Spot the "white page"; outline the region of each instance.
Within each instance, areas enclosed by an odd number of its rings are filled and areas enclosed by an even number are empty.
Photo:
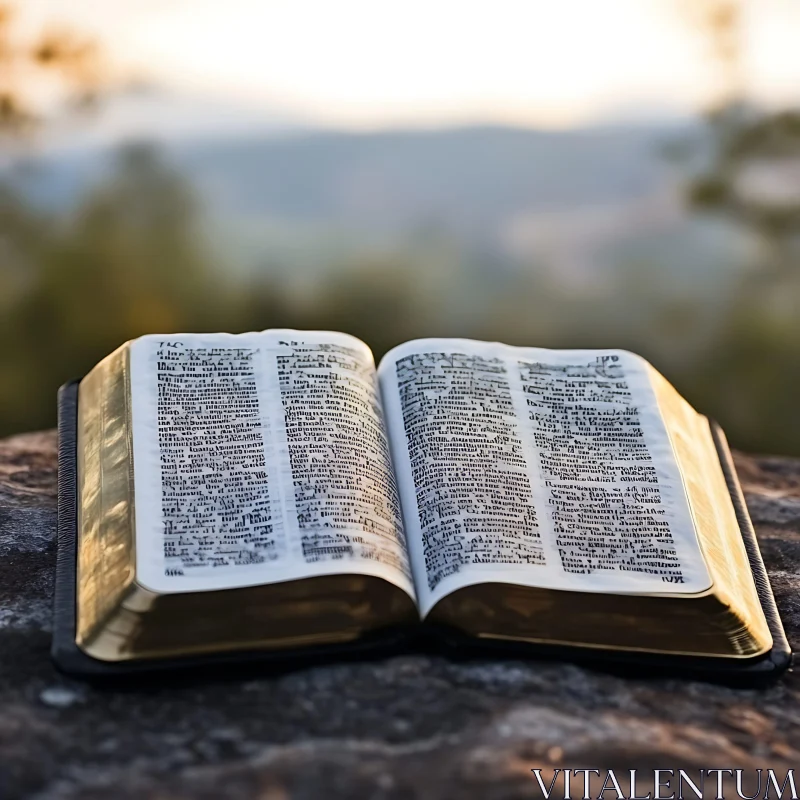
[[[137,581],[160,593],[210,590],[256,585],[327,574],[352,573],[379,576],[413,594],[399,505],[379,403],[372,354],[364,343],[345,334],[280,330],[259,333],[150,335],[134,341],[131,350]]]
[[[585,592],[688,594],[708,590],[711,582],[696,535],[684,486],[649,378],[647,362],[622,350],[550,350],[454,339],[429,339],[410,342],[393,349],[382,361],[378,371],[419,603],[423,616],[445,595],[464,586],[493,581]]]

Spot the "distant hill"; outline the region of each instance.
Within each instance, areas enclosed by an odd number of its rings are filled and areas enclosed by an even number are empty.
[[[324,267],[332,251],[332,240],[347,253],[377,243],[403,243],[433,232],[492,262],[533,263],[565,277],[583,276],[622,259],[651,260],[678,271],[731,262],[740,244],[717,227],[690,221],[685,214],[673,166],[662,156],[666,144],[696,131],[687,123],[668,125],[621,125],[558,131],[487,127],[361,133],[301,130],[292,134],[228,135],[172,138],[160,145],[173,163],[185,173],[207,205],[213,229],[234,259],[242,256],[256,266],[277,248],[289,266]],[[50,155],[30,189],[39,202],[61,208],[109,171],[111,152],[95,148]]]
[[[650,195],[663,180],[667,166],[659,159],[658,148],[668,132],[637,128],[579,130],[558,132],[490,127],[425,131],[407,131],[360,134],[319,132],[277,139],[190,142],[174,150],[176,158],[215,205],[228,212],[396,230],[431,222],[464,232],[487,231],[520,211],[569,209]]]
[[[631,126],[553,131],[490,127],[360,133],[315,131],[292,134],[205,136],[194,141],[189,135],[164,141],[161,145],[219,210],[307,220],[326,220],[402,227],[428,218],[460,228],[487,227],[519,210],[571,208],[650,194],[668,170],[658,151],[677,131],[666,127]],[[99,146],[45,156],[42,185],[53,187],[52,201],[66,201],[103,173],[109,164],[109,151]]]

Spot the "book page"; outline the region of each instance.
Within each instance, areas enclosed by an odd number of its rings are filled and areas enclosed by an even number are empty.
[[[364,342],[343,334],[281,330],[246,334],[190,334],[142,337],[131,345],[131,377],[137,581],[158,593],[234,588],[337,573],[358,573],[385,578],[414,596],[397,493],[379,399],[373,356]]]
[[[493,581],[585,592],[696,594],[712,584],[699,545],[681,475],[651,386],[646,362],[625,350],[558,351],[455,339],[429,339],[406,343],[391,351],[380,363],[379,374],[420,609],[425,615],[441,597],[463,586]]]

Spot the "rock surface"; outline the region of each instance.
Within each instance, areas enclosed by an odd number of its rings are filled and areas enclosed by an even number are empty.
[[[464,664],[424,655],[401,656],[375,662],[309,668],[278,677],[210,682],[197,681],[120,691],[93,688],[56,673],[48,658],[56,537],[55,434],[48,432],[0,440],[0,798],[265,798],[540,798],[530,768],[583,767],[615,768],[771,768],[782,771],[800,765],[800,677],[791,673],[769,690],[737,690],[697,682],[623,679],[570,665],[531,661],[489,660]],[[790,642],[800,645],[800,460],[738,456],[737,463]]]

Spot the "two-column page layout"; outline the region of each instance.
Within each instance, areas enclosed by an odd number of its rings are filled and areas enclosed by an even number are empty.
[[[649,364],[629,352],[614,350],[558,351],[455,339],[423,339],[400,345],[383,358],[378,369],[366,344],[346,334],[276,330],[261,333],[145,336],[132,343],[130,353],[137,581],[157,593],[195,592],[249,586],[344,573],[377,576],[401,588],[414,599],[424,617],[443,597],[463,587],[490,582],[582,592],[654,595],[698,594],[712,586],[670,434],[660,411]]]

